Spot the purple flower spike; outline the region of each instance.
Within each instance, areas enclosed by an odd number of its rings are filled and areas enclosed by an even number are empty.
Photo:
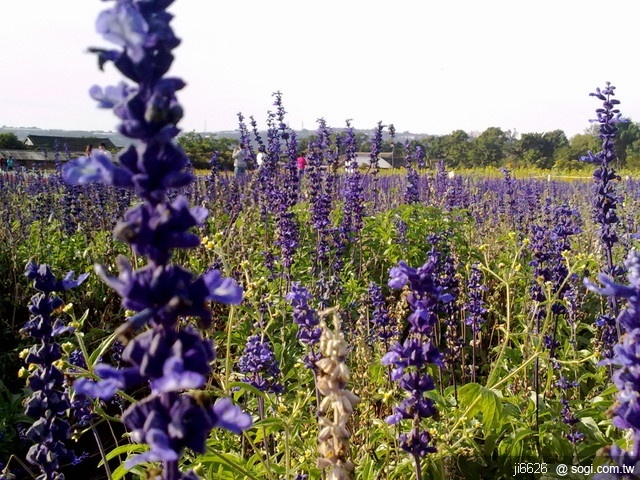
[[[56,280],[48,265],[38,265],[31,260],[26,266],[25,271],[25,276],[34,281],[34,288],[39,291],[47,294],[55,292],[60,292],[74,288],[82,284],[89,274],[85,273],[74,279],[74,271],[68,272],[63,280]]]
[[[216,301],[220,303],[232,305],[237,305],[241,303],[243,294],[243,290],[233,279],[222,277],[221,273],[217,270],[210,270],[204,274],[201,278],[207,288],[208,292],[207,299]]]
[[[101,381],[94,381],[87,378],[78,378],[73,385],[74,391],[78,394],[82,394],[92,398],[97,398],[105,400],[110,400],[115,396],[118,390],[124,387],[122,383],[113,378],[100,380]]]
[[[316,312],[309,304],[311,296],[307,289],[298,282],[293,282],[291,291],[284,297],[293,305],[293,320],[298,326],[297,337],[299,341],[309,347],[309,352],[304,360],[307,368],[314,370],[316,361],[320,358],[320,353],[317,349],[317,345],[323,332]]]
[[[97,30],[118,49],[90,49],[97,54],[100,69],[109,61],[136,86],[121,84],[105,88],[93,87],[89,92],[101,108],[111,108],[120,122],[118,131],[133,141],[118,154],[118,166],[98,152],[70,162],[63,168],[63,178],[70,183],[100,182],[112,186],[132,188],[143,201],[128,210],[114,231],[114,237],[128,245],[140,257],[146,257],[148,264],[136,269],[126,257],[117,258],[118,276],[112,276],[104,266],[94,267],[100,278],[120,295],[122,306],[135,313],[115,331],[125,346],[121,359],[130,365],[121,369],[99,364],[94,371],[99,379],[76,379],[76,392],[107,399],[122,390],[147,383],[151,390],[150,395],[128,407],[121,418],[134,441],[147,444],[150,450],[130,460],[129,466],[144,462],[163,462],[162,479],[194,479],[194,472],[181,474],[178,468],[180,457],[187,448],[203,454],[210,429],[221,426],[237,433],[251,426],[251,419],[227,399],[215,404],[205,395],[192,391],[205,385],[215,356],[213,345],[192,326],[183,327],[185,319],[197,319],[198,325],[206,328],[212,324],[211,301],[235,306],[242,301],[243,290],[234,280],[213,269],[200,275],[172,262],[175,250],[197,247],[201,242],[196,230],[204,225],[208,212],[203,207],[190,207],[186,196],[172,194],[175,189],[187,187],[194,179],[187,156],[175,140],[183,110],[175,94],[186,85],[182,79],[166,76],[174,59],[172,51],[180,44],[170,25],[173,16],[165,10],[173,0],[117,0],[97,18]],[[67,277],[60,285],[68,287],[83,281]]]
[[[163,376],[151,382],[152,392],[159,393],[174,391],[180,391],[190,389],[196,389],[202,386],[205,382],[205,377],[201,374],[194,372],[185,370],[184,361],[180,358],[173,357],[165,362],[163,369]]]
[[[72,451],[68,451],[64,442],[70,438],[71,430],[63,415],[72,407],[67,392],[64,388],[64,375],[55,365],[62,357],[62,349],[55,339],[60,335],[74,331],[72,327],[65,325],[61,319],[54,319],[55,312],[62,306],[62,300],[52,294],[76,287],[86,279],[87,273],[75,279],[70,271],[63,280],[57,280],[47,265],[40,265],[30,261],[25,267],[25,276],[32,281],[37,292],[32,298],[29,306],[30,318],[20,332],[23,336],[30,336],[38,342],[29,348],[25,361],[29,364],[31,373],[27,383],[33,394],[25,401],[25,412],[27,416],[32,417],[34,421],[25,434],[33,443],[26,457],[28,461],[39,468],[43,474],[37,478],[62,478],[58,471],[63,465],[77,461]]]
[[[605,286],[601,288],[592,283],[585,280],[585,284],[591,290],[606,296],[613,296],[626,299],[628,303],[627,308],[621,311],[617,320],[622,335],[613,349],[613,355],[600,363],[604,365],[613,365],[618,367],[611,378],[618,389],[617,400],[612,409],[613,425],[619,428],[629,430],[629,436],[632,444],[628,452],[615,445],[612,446],[609,453],[612,461],[618,465],[640,465],[640,309],[640,254],[635,250],[631,250],[624,265],[628,271],[628,285],[617,284],[609,277],[605,275],[600,275],[599,279]]]
[[[98,104],[100,108],[112,108],[123,103],[131,93],[135,93],[135,90],[130,88],[123,81],[121,83],[115,86],[110,86],[103,88],[97,85],[92,87],[89,92],[90,96],[95,100],[99,102]]]
[[[274,353],[268,340],[262,340],[260,335],[253,335],[247,339],[247,343],[243,354],[238,363],[239,371],[245,375],[247,382],[262,391],[268,392],[281,393],[285,390],[278,380],[280,374],[280,370]]]
[[[394,408],[394,414],[387,418],[388,423],[397,424],[404,420],[411,420],[412,428],[409,434],[402,434],[399,438],[401,447],[413,456],[415,461],[417,477],[420,478],[420,459],[428,453],[435,451],[435,447],[430,445],[431,439],[427,431],[420,428],[420,419],[436,415],[436,408],[434,402],[424,394],[436,388],[428,372],[429,364],[444,367],[443,358],[436,345],[432,343],[431,335],[438,318],[436,312],[442,311],[442,304],[451,300],[451,295],[444,293],[442,288],[436,284],[437,266],[436,255],[430,254],[426,263],[418,269],[412,268],[402,261],[390,271],[389,286],[394,289],[401,289],[408,285],[410,291],[407,300],[412,312],[408,318],[408,335],[403,342],[396,342],[382,359],[382,364],[391,367],[391,379],[407,392],[407,397]]]

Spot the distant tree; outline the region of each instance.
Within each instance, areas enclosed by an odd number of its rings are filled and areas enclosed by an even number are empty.
[[[584,164],[578,161],[580,158],[586,155],[588,151],[596,152],[601,149],[600,141],[595,132],[590,132],[582,134],[577,134],[570,139],[569,145],[559,148],[555,153],[555,159],[554,168],[565,170],[576,170],[584,168]]]
[[[471,154],[468,159],[468,166],[500,166],[505,156],[505,146],[508,141],[508,137],[506,133],[499,128],[495,127],[489,127],[476,138],[472,142]]]
[[[26,147],[18,138],[14,133],[0,133],[0,148],[7,149],[15,150],[19,150],[26,149]]]
[[[441,140],[445,163],[451,167],[464,167],[469,165],[469,158],[471,151],[471,143],[469,134],[468,134],[462,130],[455,130],[450,134],[443,136]]]
[[[445,153],[443,143],[443,136],[429,135],[421,139],[421,144],[425,146],[425,161],[428,168],[435,168],[435,162],[439,160],[443,160],[445,157]]]
[[[625,167],[632,170],[636,171],[640,170],[640,138],[631,144],[627,146],[625,153]]]
[[[627,158],[627,148],[640,140],[640,125],[628,119],[628,121],[618,123],[617,126],[618,130],[615,144],[616,154],[619,164],[618,166],[624,166]]]
[[[356,132],[356,143],[358,151],[365,152],[367,152],[371,150],[371,144],[370,140],[369,135],[363,132]]]
[[[514,152],[516,156],[524,165],[537,167],[538,168],[549,169],[553,167],[555,160],[554,156],[557,151],[570,145],[563,130],[554,130],[554,131],[542,133],[523,133],[515,145]]]
[[[303,138],[299,138],[298,141],[298,148],[300,152],[304,152],[308,151],[309,147],[309,145],[315,136],[316,135],[311,135]]]
[[[215,151],[219,152],[219,160],[220,164],[223,169],[232,169],[231,154],[233,147],[237,142],[237,140],[223,137],[218,139],[215,134],[208,135],[204,138],[201,134],[194,132],[189,132],[182,135],[178,138],[178,144],[182,147],[195,168],[209,168],[209,160]]]

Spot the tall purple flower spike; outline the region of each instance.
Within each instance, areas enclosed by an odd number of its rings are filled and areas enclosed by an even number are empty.
[[[175,93],[186,85],[181,79],[165,76],[173,60],[172,50],[180,43],[170,26],[172,15],[165,10],[173,0],[116,0],[114,6],[100,13],[96,29],[118,49],[90,49],[97,54],[100,68],[110,61],[133,85],[122,82],[114,87],[91,87],[90,94],[101,108],[111,108],[120,121],[118,131],[134,141],[118,155],[116,165],[97,151],[63,166],[63,178],[70,183],[99,182],[115,186],[133,188],[143,202],[128,210],[114,231],[116,238],[130,245],[136,254],[147,257],[147,264],[135,270],[125,257],[118,258],[118,276],[110,276],[104,267],[96,266],[97,274],[122,297],[122,306],[137,313],[116,331],[121,339],[130,339],[121,356],[130,366],[120,369],[100,364],[94,369],[100,380],[78,379],[74,386],[77,392],[100,398],[110,398],[119,390],[147,382],[152,390],[149,396],[127,408],[122,418],[134,441],[149,444],[149,450],[131,459],[127,466],[149,461],[163,462],[163,480],[197,479],[194,472],[181,473],[177,466],[185,448],[203,453],[210,429],[220,427],[239,433],[252,425],[251,418],[227,399],[211,401],[207,395],[183,392],[203,387],[215,354],[212,343],[192,327],[180,328],[179,318],[196,317],[202,327],[210,327],[212,318],[209,301],[233,305],[242,302],[242,289],[235,281],[212,269],[200,276],[171,262],[174,249],[195,248],[201,241],[192,229],[203,225],[208,213],[203,207],[190,207],[183,194],[170,201],[167,191],[189,185],[194,178],[187,170],[189,159],[174,139],[179,132],[177,125],[183,114]]]
[[[640,347],[640,254],[633,249],[624,263],[628,273],[628,284],[619,284],[609,275],[602,273],[598,276],[599,286],[588,280],[584,280],[585,286],[590,290],[605,296],[628,300],[627,307],[621,311],[617,319],[622,335],[618,343],[613,347],[613,356],[602,361],[601,364],[618,366],[611,378],[618,389],[617,400],[611,412],[613,416],[613,425],[619,428],[628,430],[632,445],[627,451],[615,444],[607,449],[607,454],[615,464],[626,467],[628,471],[640,467],[640,358],[638,354]],[[599,480],[618,478],[629,478],[622,475],[611,475],[599,474],[592,478]]]
[[[29,306],[30,318],[21,330],[21,334],[36,339],[38,343],[30,347],[25,361],[36,366],[28,378],[28,385],[33,393],[25,402],[25,413],[34,419],[34,423],[27,429],[26,436],[34,443],[29,450],[26,458],[32,464],[38,466],[42,473],[38,478],[63,480],[65,476],[58,472],[61,467],[77,460],[72,450],[68,450],[64,442],[71,437],[71,429],[64,417],[71,405],[63,387],[64,379],[63,373],[53,364],[62,357],[62,349],[56,339],[61,334],[73,332],[73,327],[64,325],[63,320],[53,318],[54,312],[62,306],[63,302],[55,293],[71,289],[80,285],[88,277],[87,272],[74,279],[74,272],[70,272],[61,280],[56,279],[48,265],[39,265],[32,261],[26,265],[25,276],[33,282],[34,287],[38,292],[32,298]]]
[[[414,457],[417,478],[421,478],[420,469],[420,459],[428,453],[436,452],[429,432],[420,428],[420,419],[433,416],[437,413],[435,403],[424,394],[436,387],[428,371],[428,364],[444,367],[442,356],[437,347],[430,339],[437,321],[436,308],[440,302],[450,302],[452,297],[442,291],[436,282],[436,271],[437,265],[435,257],[430,256],[424,265],[416,269],[409,266],[402,261],[390,271],[389,287],[398,290],[408,286],[410,292],[406,299],[412,312],[407,319],[409,326],[409,334],[402,343],[396,342],[382,359],[382,364],[391,367],[391,377],[408,395],[400,404],[394,407],[394,413],[385,420],[390,424],[396,424],[404,420],[411,420],[412,428],[409,433],[402,433],[399,439],[401,447]]]
[[[579,159],[597,165],[593,175],[594,181],[593,214],[595,222],[600,226],[598,231],[603,249],[605,261],[603,272],[615,278],[620,278],[622,274],[622,267],[614,264],[613,255],[613,247],[619,240],[617,206],[623,200],[616,191],[616,183],[620,178],[613,166],[616,159],[615,139],[618,131],[617,124],[624,120],[618,108],[620,101],[614,98],[616,87],[607,82],[604,89],[597,88],[591,95],[602,101],[602,107],[596,110],[597,118],[589,121],[599,124],[599,137],[602,141],[602,150],[596,153],[588,151],[586,155]],[[618,300],[614,297],[609,297],[606,311],[597,318],[596,325],[601,329],[604,354],[607,358],[613,354],[612,349],[621,333],[620,329],[616,324],[616,318],[619,312]]]

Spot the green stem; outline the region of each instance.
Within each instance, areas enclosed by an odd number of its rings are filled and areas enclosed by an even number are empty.
[[[227,343],[226,348],[225,369],[225,373],[223,389],[227,392],[227,387],[229,383],[229,380],[231,372],[231,340],[232,336],[234,319],[235,307],[231,306],[227,323]]]
[[[498,373],[498,369],[503,356],[504,356],[506,349],[510,339],[511,304],[511,296],[509,283],[503,280],[506,291],[506,322],[504,336],[499,354],[494,364],[495,365],[488,378],[486,384],[486,388],[491,388],[495,378]]]
[[[108,480],[112,480],[112,474],[108,462],[106,454],[99,435],[95,426],[92,421],[91,425],[91,429],[94,436],[103,462]]]

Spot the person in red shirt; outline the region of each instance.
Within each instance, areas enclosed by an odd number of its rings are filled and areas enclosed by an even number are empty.
[[[306,168],[306,158],[302,155],[300,155],[297,159],[297,164],[298,174],[300,178],[303,176],[305,168]]]

